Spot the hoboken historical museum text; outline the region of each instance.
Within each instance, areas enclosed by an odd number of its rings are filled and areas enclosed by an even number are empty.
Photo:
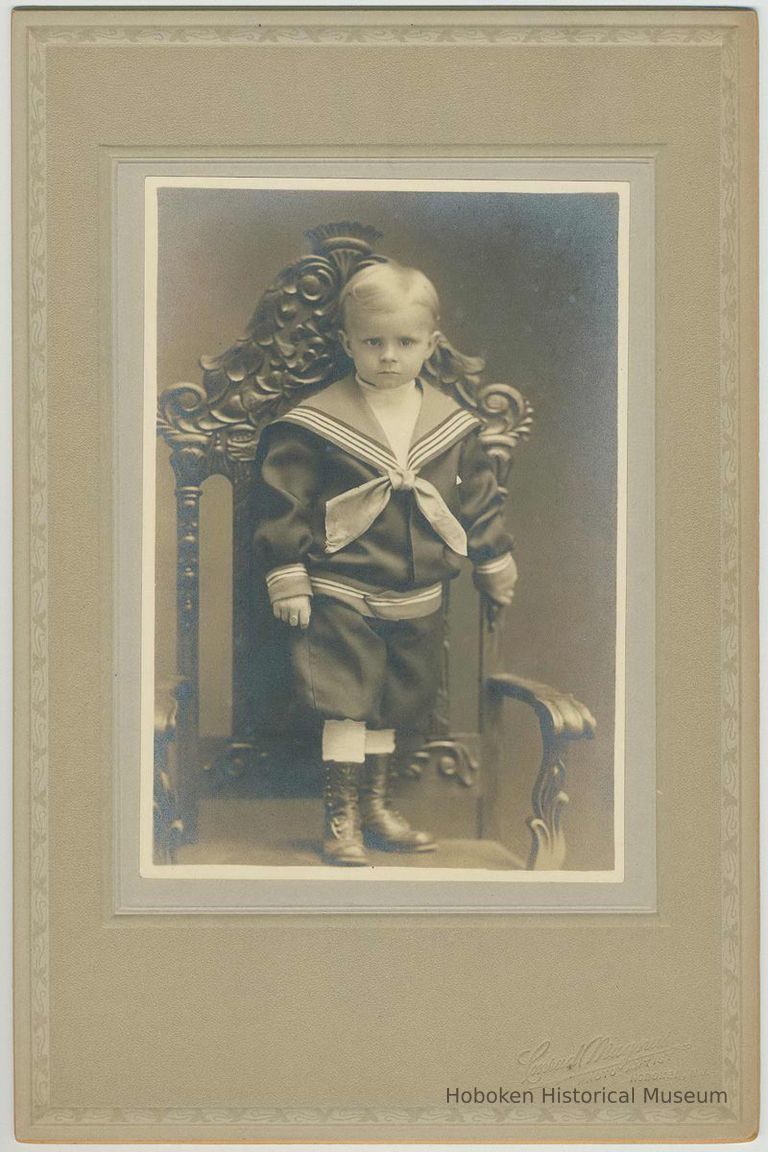
[[[586,1088],[550,1086],[531,1089],[492,1088],[484,1089],[477,1087],[463,1089],[456,1087],[446,1089],[446,1104],[532,1104],[551,1105],[574,1104],[701,1104],[727,1106],[728,1094],[725,1090],[703,1089],[670,1089],[658,1085],[648,1086],[632,1086],[625,1088],[606,1087]]]

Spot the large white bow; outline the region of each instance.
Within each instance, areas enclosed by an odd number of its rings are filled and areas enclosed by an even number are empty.
[[[467,553],[467,539],[464,529],[449,509],[437,489],[410,469],[390,470],[388,475],[377,477],[328,501],[326,505],[326,552],[333,553],[354,541],[366,531],[387,505],[394,490],[413,491],[419,509],[436,532],[453,551],[464,557]]]

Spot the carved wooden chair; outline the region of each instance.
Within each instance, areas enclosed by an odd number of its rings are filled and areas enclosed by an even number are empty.
[[[203,775],[272,770],[283,777],[305,761],[316,734],[292,713],[290,675],[281,634],[274,621],[250,545],[258,510],[254,501],[254,461],[262,427],[294,403],[348,373],[350,365],[337,338],[338,300],[345,281],[365,264],[387,259],[374,250],[380,235],[371,228],[346,222],[320,227],[308,233],[312,252],[281,271],[257,306],[244,336],[219,356],[202,359],[203,383],[175,383],[163,389],[159,399],[158,429],[171,448],[177,503],[177,678],[170,692],[166,684],[157,708],[155,805],[156,848],[159,858],[169,859],[169,842],[196,840],[198,803]],[[515,700],[530,706],[538,720],[542,752],[538,767],[532,769],[532,812],[527,818],[531,842],[527,862],[518,856],[518,866],[533,869],[560,869],[567,853],[561,817],[568,798],[564,790],[566,750],[570,742],[593,735],[595,722],[587,708],[570,695],[499,669],[500,623],[491,604],[484,603],[478,618],[480,683],[477,731],[458,739],[448,722],[450,692],[448,650],[430,739],[399,766],[403,778],[419,778],[421,788],[436,778],[482,793],[477,822],[478,839],[497,829],[494,799],[510,756],[501,735],[505,701]],[[231,737],[216,757],[204,757],[199,734],[199,513],[202,485],[215,473],[230,480],[233,497],[233,664]],[[479,369],[458,371],[449,344],[439,346],[421,374],[482,419],[482,439],[493,461],[499,485],[505,492],[514,449],[532,431],[533,411],[525,397],[510,383],[483,383]],[[166,766],[168,743],[175,740],[176,788],[170,784]]]

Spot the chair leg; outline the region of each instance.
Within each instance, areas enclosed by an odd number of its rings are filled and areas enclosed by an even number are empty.
[[[558,870],[562,868],[566,857],[566,846],[561,817],[570,799],[563,789],[565,781],[565,742],[545,733],[542,762],[534,784],[532,796],[533,815],[526,821],[533,837],[527,866],[529,870]]]

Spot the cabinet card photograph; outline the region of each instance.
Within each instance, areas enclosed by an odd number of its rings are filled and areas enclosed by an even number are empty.
[[[756,188],[756,14],[732,8],[27,8],[14,11],[14,965],[16,1138],[33,1143],[451,1145],[748,1142],[759,1128]]]
[[[251,881],[252,899],[279,880],[301,880],[305,899],[319,881],[358,901],[388,901],[379,884],[395,884],[421,906],[459,880],[470,906],[479,882],[495,899],[531,907],[554,902],[650,907],[653,899],[653,708],[644,691],[654,671],[646,627],[652,605],[640,575],[653,570],[653,527],[647,502],[652,475],[651,329],[641,321],[649,273],[639,253],[632,277],[631,226],[647,230],[649,172],[562,172],[545,178],[366,178],[359,170],[332,177],[144,174],[141,190],[133,164],[118,195],[117,296],[132,277],[122,264],[144,254],[143,395],[142,547],[123,541],[141,560],[141,770],[138,805],[123,806],[123,838],[138,844],[142,880]],[[626,758],[627,722],[645,735]],[[131,222],[142,208],[144,244],[136,246]],[[638,323],[635,349],[628,344],[631,295]],[[627,470],[630,436],[636,446],[632,491]],[[636,711],[627,716],[628,658]],[[631,376],[636,422],[630,435],[628,396]],[[634,635],[627,621],[628,589],[634,594]],[[630,529],[635,573],[627,571]],[[117,328],[132,309],[117,308]]]

